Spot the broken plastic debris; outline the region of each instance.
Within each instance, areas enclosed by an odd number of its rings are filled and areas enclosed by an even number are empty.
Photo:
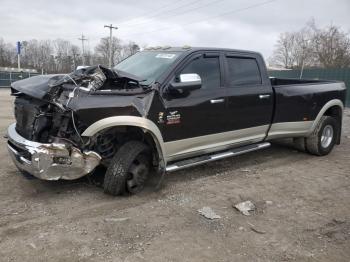
[[[107,222],[120,222],[125,221],[130,219],[127,217],[123,217],[121,218],[105,218],[104,220]]]
[[[256,228],[256,226],[248,222],[248,226],[249,225],[251,230],[256,233],[260,234],[264,234],[267,232]]]
[[[35,244],[33,243],[29,243],[29,246],[33,248],[34,249],[36,249],[37,248]]]
[[[248,200],[249,201],[242,202],[235,205],[234,207],[244,215],[249,216],[251,211],[254,211],[255,210],[255,206],[252,202]]]
[[[216,214],[210,207],[203,207],[203,208],[198,210],[199,213],[203,216],[207,218],[212,220],[215,219],[220,219],[221,217],[221,216]]]

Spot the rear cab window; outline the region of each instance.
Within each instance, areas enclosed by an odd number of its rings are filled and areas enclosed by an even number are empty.
[[[233,87],[252,86],[261,85],[262,83],[261,73],[256,59],[252,57],[243,57],[231,55],[226,55],[227,69],[227,79],[228,87]]]

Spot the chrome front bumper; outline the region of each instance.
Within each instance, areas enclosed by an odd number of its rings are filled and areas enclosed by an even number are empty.
[[[82,152],[77,148],[65,143],[52,143],[50,144],[34,142],[24,138],[18,134],[15,128],[16,124],[15,123],[8,126],[8,150],[11,157],[18,169],[25,171],[40,179],[49,180],[56,180],[61,179],[72,180],[83,176],[93,171],[100,162],[101,158],[96,152],[90,151]]]

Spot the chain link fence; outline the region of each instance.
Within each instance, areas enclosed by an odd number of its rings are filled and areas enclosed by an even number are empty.
[[[3,87],[10,87],[11,83],[16,81],[24,79],[32,76],[39,75],[39,73],[25,72],[16,72],[0,71],[0,88]]]

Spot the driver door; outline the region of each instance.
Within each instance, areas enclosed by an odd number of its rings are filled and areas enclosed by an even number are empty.
[[[203,153],[215,147],[221,142],[220,133],[228,131],[229,124],[225,116],[226,100],[226,90],[222,87],[223,81],[221,56],[219,52],[204,52],[202,53],[197,53],[186,60],[176,71],[171,81],[176,83],[184,74],[196,74],[200,76],[201,82],[201,88],[190,91],[182,90],[182,92],[170,92],[168,89],[163,96],[166,110],[162,130],[167,155],[170,160],[187,157]]]

